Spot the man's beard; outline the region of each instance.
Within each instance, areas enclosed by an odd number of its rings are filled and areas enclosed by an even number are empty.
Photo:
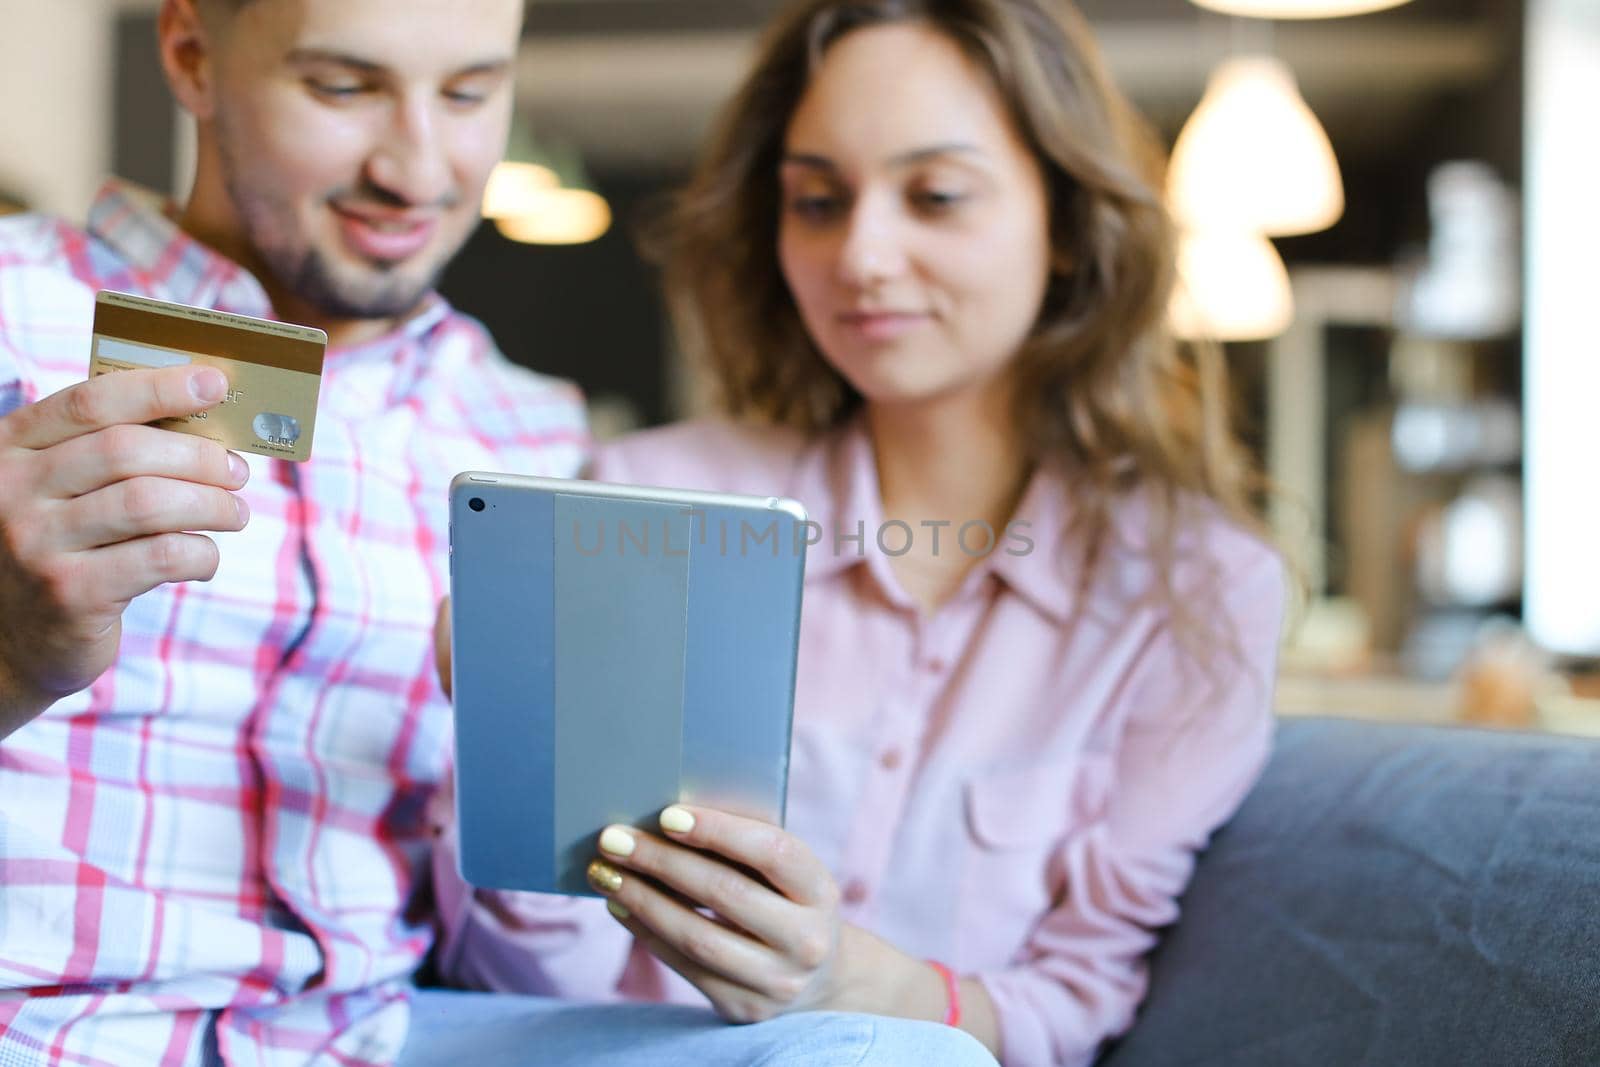
[[[251,187],[243,176],[248,172],[233,151],[225,125],[219,121],[218,138],[226,189],[244,227],[246,241],[271,276],[267,281],[331,319],[377,320],[400,317],[414,309],[435,286],[455,250],[439,256],[420,277],[407,275],[403,265],[372,264],[364,268],[336,264],[328,254],[314,247],[282,243],[281,237],[295,233],[294,207],[268,191]],[[394,198],[379,188],[329,194],[329,201],[344,197],[393,204]]]
[[[415,308],[429,291],[433,289],[443,268],[442,262],[421,279],[411,279],[399,276],[396,268],[375,267],[370,270],[377,277],[340,279],[324,254],[312,248],[300,253],[257,246],[257,250],[279,284],[294,296],[332,319],[383,319],[399,317]]]

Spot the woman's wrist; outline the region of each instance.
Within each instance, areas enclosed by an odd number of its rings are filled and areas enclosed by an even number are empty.
[[[946,1007],[942,1022],[950,1026],[959,1026],[962,1018],[960,979],[949,967],[939,961],[929,960],[928,964],[935,970],[944,986]]]
[[[817,1007],[936,1022],[944,1021],[950,1013],[950,992],[943,977],[931,961],[908,955],[874,935],[847,924],[842,928],[838,967],[834,984],[835,995]],[[994,1005],[980,979],[952,972],[960,1012],[959,1025],[1000,1059],[1001,1041]]]
[[[949,1009],[949,994],[945,980],[931,962],[905,953],[879,938],[857,927],[846,925],[841,934],[841,965],[835,997],[830,998],[829,1008],[936,1022],[946,1019]]]

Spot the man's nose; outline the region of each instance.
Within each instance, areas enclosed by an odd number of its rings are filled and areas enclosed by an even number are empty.
[[[453,178],[436,111],[429,100],[405,99],[395,105],[381,140],[369,161],[369,177],[373,183],[408,205],[433,205],[450,201],[453,188]]]

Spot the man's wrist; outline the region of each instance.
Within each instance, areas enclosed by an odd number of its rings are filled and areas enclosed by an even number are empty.
[[[0,662],[0,741],[46,711],[58,698],[40,692],[20,683],[4,664]]]
[[[0,693],[0,742],[45,712],[55,701],[46,699],[14,699],[8,694]]]

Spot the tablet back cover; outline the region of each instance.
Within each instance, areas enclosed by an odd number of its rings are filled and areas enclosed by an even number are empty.
[[[601,827],[613,822],[653,828],[660,808],[679,800],[738,811],[782,824],[784,808],[804,551],[803,521],[786,511],[762,506],[698,505],[584,494],[579,483],[563,483],[568,491],[517,484],[469,484],[452,495],[452,577],[458,809],[463,877],[480,886],[591,895],[584,873]],[[473,496],[485,503],[481,512],[466,505]]]

